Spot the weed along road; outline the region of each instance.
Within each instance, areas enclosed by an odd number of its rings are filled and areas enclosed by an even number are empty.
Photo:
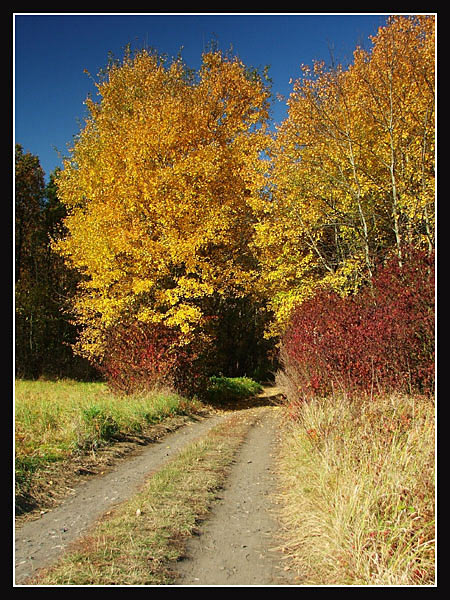
[[[219,427],[234,427],[232,423],[241,423],[242,436],[236,446],[222,482],[217,488],[205,511],[198,518],[195,527],[178,542],[178,556],[169,563],[170,579],[159,585],[289,585],[288,574],[283,568],[281,552],[277,549],[276,488],[275,464],[279,431],[280,409],[269,399],[274,390],[266,388],[256,404],[245,409],[225,411],[188,423],[176,431],[145,447],[137,454],[119,461],[110,472],[84,481],[57,507],[38,518],[17,527],[15,545],[15,584],[20,585],[39,585],[40,580],[35,578],[72,551],[73,545],[90,536],[97,525],[108,514],[136,498],[146,484],[191,446],[202,444]],[[130,581],[117,579],[104,584],[127,585]],[[88,585],[102,583],[101,579],[84,583]],[[152,511],[143,509],[141,520]],[[132,510],[140,515],[141,511]]]

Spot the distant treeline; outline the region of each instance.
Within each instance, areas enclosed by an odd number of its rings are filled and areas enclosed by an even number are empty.
[[[73,295],[80,276],[65,265],[63,259],[52,251],[51,240],[63,233],[62,221],[67,211],[57,198],[54,180],[56,172],[51,174],[47,185],[38,157],[24,151],[22,146],[17,144],[15,150],[15,376],[24,378],[36,378],[40,376],[56,377],[91,378],[94,374],[93,369],[85,359],[74,356],[71,346],[76,339],[77,331],[68,308],[68,301]]]

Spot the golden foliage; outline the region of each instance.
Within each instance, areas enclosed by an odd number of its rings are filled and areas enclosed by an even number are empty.
[[[276,316],[275,333],[281,329],[294,305],[310,297],[320,285],[329,285],[344,294],[355,291],[364,279],[371,278],[375,264],[394,248],[400,258],[406,244],[434,248],[435,144],[435,25],[433,16],[395,16],[373,37],[370,51],[356,48],[351,66],[327,69],[323,63],[303,67],[288,102],[288,116],[270,139],[267,130],[269,92],[263,80],[237,60],[215,51],[205,53],[197,74],[187,70],[180,58],[169,63],[146,51],[126,55],[122,64],[113,64],[97,85],[100,101],[86,100],[89,116],[58,179],[59,195],[70,212],[65,222],[68,235],[56,245],[71,264],[85,275],[75,305],[78,323],[82,326],[81,350],[89,357],[101,356],[105,329],[130,318],[176,327],[186,338],[203,329],[205,299],[215,295],[263,294]]]
[[[265,282],[273,292],[273,305],[281,323],[288,316],[294,304],[311,295],[316,286],[327,283],[343,293],[354,290],[365,277],[371,277],[375,262],[394,247],[400,258],[405,245],[423,245],[431,250],[434,246],[434,203],[435,47],[434,16],[404,17],[390,17],[372,40],[372,50],[355,49],[353,65],[326,69],[323,63],[316,62],[312,68],[304,66],[288,102],[288,118],[280,125],[273,147],[273,199],[264,222],[257,225],[258,233],[257,243],[265,273]]]
[[[125,57],[123,64],[110,66],[105,78],[97,84],[100,101],[87,100],[89,115],[85,127],[78,137],[58,181],[59,195],[71,212],[65,222],[69,235],[57,244],[58,250],[86,277],[76,300],[77,318],[83,326],[82,351],[89,356],[101,356],[104,330],[130,315],[147,322],[164,322],[188,335],[202,323],[201,298],[216,293],[242,293],[251,286],[254,275],[254,260],[249,249],[260,188],[264,185],[264,164],[259,155],[267,144],[265,125],[267,119],[268,91],[260,78],[250,76],[242,63],[216,52],[205,53],[198,74],[191,74],[179,59],[167,65],[158,55],[143,51]]]

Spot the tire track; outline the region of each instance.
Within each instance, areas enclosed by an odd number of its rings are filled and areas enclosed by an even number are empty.
[[[275,514],[276,507],[274,497],[276,482],[275,459],[279,428],[277,408],[264,408],[258,423],[253,427],[239,453],[221,496],[212,509],[210,516],[203,526],[200,534],[187,542],[187,556],[177,567],[178,585],[217,586],[265,586],[290,585],[289,574],[283,569],[281,552],[277,547],[278,523]]]

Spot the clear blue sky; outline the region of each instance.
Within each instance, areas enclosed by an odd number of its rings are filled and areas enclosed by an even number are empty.
[[[289,81],[300,76],[300,64],[311,64],[314,59],[330,61],[330,47],[338,62],[346,63],[352,60],[352,53],[358,44],[370,49],[369,36],[376,34],[378,27],[386,23],[387,14],[294,14],[290,13],[260,14],[224,14],[86,14],[34,14],[18,13],[14,14],[14,58],[15,108],[14,141],[21,144],[25,151],[38,156],[47,177],[58,166],[62,166],[57,150],[65,156],[74,136],[80,131],[85,113],[84,101],[89,93],[95,94],[94,84],[84,70],[96,77],[100,69],[106,65],[109,51],[121,59],[124,47],[129,43],[137,49],[147,45],[174,57],[183,46],[182,55],[188,66],[196,69],[200,66],[202,50],[213,38],[222,50],[232,49],[248,66],[259,67],[270,66],[269,74],[273,81],[272,93],[288,97],[293,88]],[[285,103],[276,101],[273,112],[273,123],[279,123],[286,115]]]

